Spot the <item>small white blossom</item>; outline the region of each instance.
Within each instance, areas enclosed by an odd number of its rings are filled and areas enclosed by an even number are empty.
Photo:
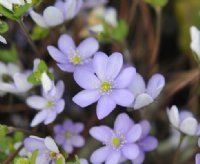
[[[191,42],[190,46],[192,50],[193,51],[194,51],[199,59],[200,59],[200,32],[195,26],[191,26],[193,27],[190,27]]]

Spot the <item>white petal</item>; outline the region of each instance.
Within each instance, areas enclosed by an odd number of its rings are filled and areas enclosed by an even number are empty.
[[[58,147],[57,146],[54,140],[50,137],[46,137],[44,140],[44,142],[47,148],[52,151],[58,153],[59,153]]]
[[[200,31],[194,26],[193,26],[190,28],[191,42],[190,46],[191,48],[198,56],[200,59],[200,45],[199,47],[200,43]]]
[[[0,61],[0,75],[4,74],[8,74],[8,71],[6,66],[5,63],[4,63]]]
[[[144,93],[139,95],[135,98],[135,100],[133,108],[135,109],[139,109],[143,107],[148,105],[153,102],[152,96],[151,98],[148,94]]]
[[[196,119],[195,119],[191,117],[190,117],[188,118],[187,118],[181,122],[180,126],[180,130],[185,133],[189,135],[194,135],[196,132],[197,128],[197,124],[198,124]]]
[[[20,67],[18,65],[11,63],[10,63],[7,65],[8,73],[10,76],[14,76],[16,74],[14,73],[19,73],[20,71]]]
[[[30,10],[30,15],[34,22],[40,26],[44,28],[48,28],[48,26],[46,22],[45,21],[44,17],[32,10],[31,12]]]
[[[26,102],[30,107],[36,109],[40,109],[38,110],[45,108],[47,104],[47,100],[44,98],[40,96],[30,96],[32,97],[28,97],[26,101]]]
[[[45,93],[49,92],[52,88],[53,87],[53,83],[48,76],[46,72],[42,73],[41,77],[41,81],[43,90]]]
[[[179,119],[180,121],[179,117],[179,113],[178,108],[174,105],[169,109],[167,109],[167,114],[170,122],[174,127],[178,128],[179,124]]]
[[[0,0],[0,4],[11,11],[12,11],[13,7],[13,4],[10,2],[6,0]]]
[[[7,43],[6,39],[2,36],[0,34],[0,42],[1,42],[5,44],[7,44]]]
[[[111,26],[116,27],[117,25],[117,12],[115,8],[111,7],[107,8],[104,14],[104,18],[106,23],[110,24]]]

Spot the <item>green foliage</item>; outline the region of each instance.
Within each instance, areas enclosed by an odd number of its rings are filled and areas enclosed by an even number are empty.
[[[38,150],[36,150],[32,153],[31,157],[30,162],[30,164],[35,164],[36,159],[38,154]]]
[[[4,33],[8,31],[9,29],[9,27],[7,23],[3,21],[0,21],[0,33]]]
[[[56,160],[56,164],[61,164],[65,163],[65,158],[64,160],[63,156],[62,156]]]
[[[28,76],[28,82],[34,85],[38,85],[41,84],[41,77],[42,73],[46,72],[50,79],[53,80],[54,78],[53,74],[49,72],[48,68],[46,64],[43,60],[41,60],[37,67],[37,70]]]
[[[41,0],[32,0],[32,4],[35,6],[37,6],[43,1]]]
[[[17,58],[17,52],[15,46],[11,46],[13,47],[9,50],[0,50],[0,61],[7,62],[16,62]]]
[[[5,135],[6,135],[8,131],[8,127],[5,125],[0,124],[0,138],[5,137]]]
[[[33,30],[32,34],[31,35],[32,40],[36,41],[44,38],[48,36],[49,32],[49,29],[43,28],[39,26],[36,25]]]
[[[125,21],[124,20],[120,20],[118,23],[117,27],[112,30],[112,35],[113,39],[120,42],[124,40],[126,37],[128,33],[128,27]]]
[[[76,154],[75,156],[75,161],[66,162],[66,164],[80,164],[80,161],[78,156]]]
[[[30,164],[28,159],[26,158],[18,157],[14,159],[14,164]]]
[[[23,140],[24,136],[25,135],[21,132],[15,132],[13,138],[15,143],[16,142],[21,142]]]
[[[146,0],[144,1],[155,7],[163,7],[167,4],[168,0]]]

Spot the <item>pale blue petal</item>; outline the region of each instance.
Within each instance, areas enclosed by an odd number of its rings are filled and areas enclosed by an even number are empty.
[[[125,145],[122,149],[123,155],[128,159],[132,160],[137,158],[140,152],[139,148],[137,144],[129,144]]]
[[[111,152],[111,148],[107,146],[103,146],[105,147],[102,147],[98,149],[93,152],[90,158],[90,161],[93,163],[103,163],[106,159],[110,153]]]

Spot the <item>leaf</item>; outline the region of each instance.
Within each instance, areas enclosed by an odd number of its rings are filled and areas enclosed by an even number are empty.
[[[31,164],[35,164],[38,153],[39,150],[35,150],[32,154],[31,156],[30,163]]]
[[[38,65],[38,71],[40,71],[42,73],[49,70],[48,69],[48,68],[46,64],[42,59]]]
[[[6,135],[8,131],[8,127],[5,125],[0,124],[0,138],[6,137],[4,136]]]
[[[64,160],[62,156],[61,158],[60,158],[56,160],[56,164],[63,164],[64,162]]]
[[[14,136],[14,142],[21,142],[23,140],[24,136],[22,132],[15,132],[13,138]]]
[[[29,162],[28,158],[26,158],[18,157],[14,159],[14,164],[29,164]]]
[[[9,27],[7,23],[3,21],[0,21],[0,33],[4,33],[8,31],[9,29]]]
[[[112,30],[111,35],[113,39],[118,41],[123,42],[126,37],[128,33],[128,27],[125,21],[124,20],[120,20],[118,23],[117,27]]]
[[[42,39],[48,36],[49,32],[49,29],[45,28],[43,28],[39,26],[36,25],[33,29],[33,31],[31,35],[31,37],[34,41]]]
[[[9,50],[0,50],[0,61],[7,62],[16,62],[17,58],[17,52],[15,46],[11,46],[13,47]]]
[[[27,81],[28,79],[28,82],[34,85],[39,85],[41,82],[41,72],[39,71],[35,71],[37,72],[34,72],[28,76]]]
[[[144,1],[155,7],[163,7],[167,4],[168,0],[146,0]]]

